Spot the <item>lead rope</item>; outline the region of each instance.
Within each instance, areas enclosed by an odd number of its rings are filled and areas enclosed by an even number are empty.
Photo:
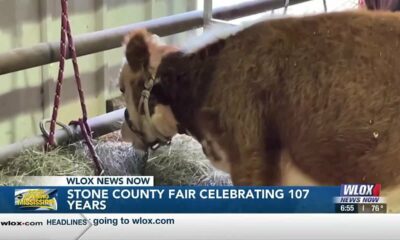
[[[79,125],[84,139],[87,146],[91,155],[96,168],[96,175],[102,175],[103,171],[101,166],[99,160],[92,142],[92,132],[87,122],[87,112],[84,95],[81,82],[75,47],[71,31],[70,23],[68,17],[68,0],[60,0],[62,9],[61,24],[60,56],[58,76],[55,94],[54,101],[52,116],[50,124],[50,131],[48,137],[48,142],[46,145],[46,149],[48,151],[49,145],[54,146],[56,145],[54,134],[55,134],[55,128],[57,121],[58,110],[60,105],[60,97],[63,80],[64,71],[67,45],[66,47],[66,37],[68,37],[68,48],[71,55],[74,71],[75,79],[79,96],[82,113],[82,118],[79,118],[78,121],[73,121],[69,124]]]

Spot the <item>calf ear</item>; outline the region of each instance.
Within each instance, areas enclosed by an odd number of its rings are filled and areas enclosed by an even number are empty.
[[[124,41],[125,47],[125,53],[127,61],[131,69],[135,72],[144,70],[149,68],[150,60],[150,53],[147,38],[149,34],[147,31],[142,29],[143,30],[137,30],[132,32],[126,36]]]
[[[154,75],[163,57],[167,54],[179,50],[174,46],[165,44],[160,40],[158,36],[150,33],[144,29],[140,29],[132,32],[125,37],[126,54],[126,58],[132,70],[135,71],[148,70]]]

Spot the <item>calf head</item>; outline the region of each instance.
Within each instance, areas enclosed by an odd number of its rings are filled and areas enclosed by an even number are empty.
[[[136,30],[127,35],[124,42],[126,60],[124,62],[120,72],[119,81],[120,89],[125,99],[127,107],[125,113],[125,120],[122,127],[122,136],[125,141],[129,141],[137,148],[144,150],[161,142],[165,142],[177,133],[177,122],[169,106],[160,103],[150,95],[153,85],[157,84],[156,73],[163,57],[169,53],[177,51],[175,47],[163,44],[159,39],[159,37],[150,33],[145,30]]]

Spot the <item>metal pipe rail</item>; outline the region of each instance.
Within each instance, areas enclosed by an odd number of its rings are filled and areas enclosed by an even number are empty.
[[[124,118],[124,113],[125,109],[121,109],[115,111],[88,119],[88,123],[90,127],[93,132],[93,137],[98,137],[106,134],[120,129],[122,125]],[[42,135],[38,135],[13,144],[5,146],[0,149],[0,164],[13,157],[17,155],[22,151],[28,149],[36,147],[45,146],[46,140]],[[77,124],[76,126],[70,125],[68,131],[65,129],[60,129],[55,132],[55,139],[58,145],[66,144],[69,142],[75,142],[83,139],[80,128]],[[71,139],[68,132],[72,133],[72,137]]]
[[[78,56],[82,56],[112,49],[120,47],[124,35],[135,29],[142,28],[147,28],[148,30],[161,36],[165,36],[185,31],[203,26],[204,20],[202,11],[192,11],[189,12],[161,18],[123,26],[80,35],[75,38],[76,51]],[[41,43],[35,46],[27,48],[19,48],[0,54],[0,75],[35,67],[59,61],[59,42],[51,42],[47,43]],[[212,17],[223,20],[230,20],[286,6],[284,0],[259,0],[257,1],[252,1],[232,6],[220,8],[213,10]],[[290,0],[290,5],[306,2],[311,0]],[[67,58],[71,57],[67,52]]]

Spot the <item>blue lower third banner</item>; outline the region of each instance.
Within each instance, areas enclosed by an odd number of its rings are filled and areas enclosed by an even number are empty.
[[[74,187],[46,186],[34,187],[0,187],[0,213],[107,213],[239,213],[333,213],[337,211],[334,199],[341,195],[341,187],[335,187],[198,187]]]

